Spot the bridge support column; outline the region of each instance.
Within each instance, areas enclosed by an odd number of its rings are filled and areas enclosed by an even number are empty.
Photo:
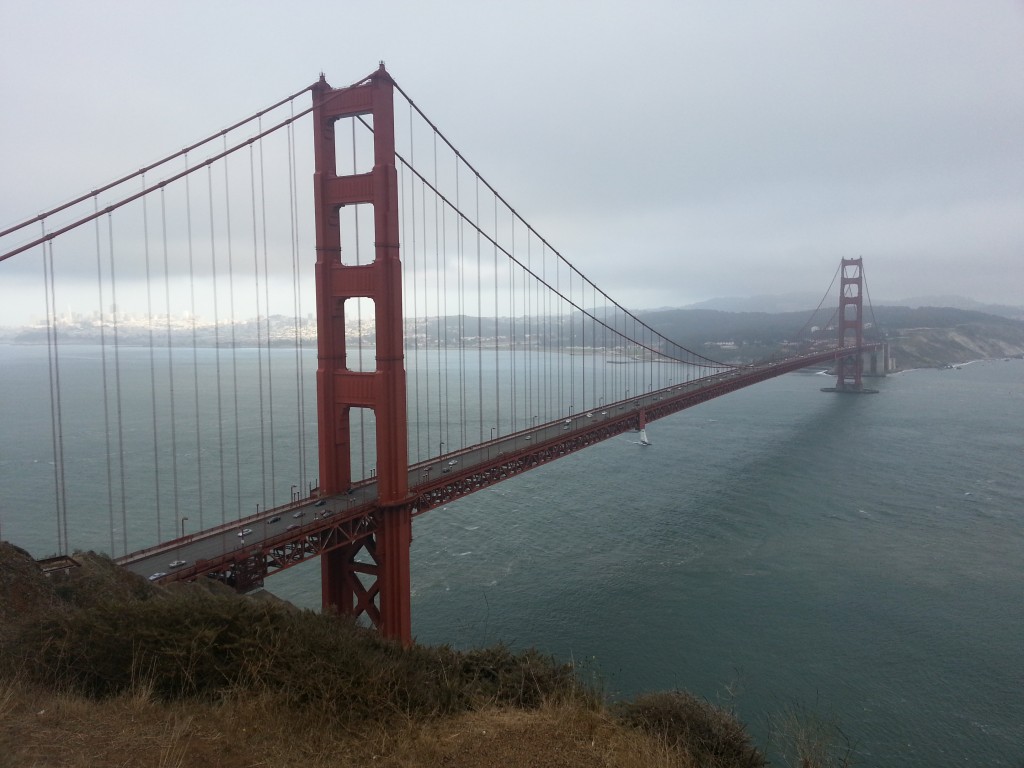
[[[411,510],[407,505],[382,510],[377,538],[377,550],[381,574],[378,580],[380,587],[380,629],[384,635],[398,640],[407,646],[411,644],[411,608],[410,549],[412,537]]]
[[[322,603],[324,611],[330,610],[357,617],[365,614],[374,626],[378,626],[380,622],[380,614],[376,599],[379,590],[378,577],[378,567],[372,555],[373,541],[367,541],[367,549],[370,554],[370,562],[360,562],[355,558],[365,545],[351,545],[326,552],[321,555]],[[365,574],[368,578],[365,584],[359,574]]]
[[[325,552],[321,556],[322,607],[353,616],[365,615],[385,636],[398,640],[404,645],[411,645],[411,585],[410,581],[411,509],[406,505],[381,509],[377,515],[377,530],[361,542]],[[367,553],[363,560],[357,559],[361,552]]]

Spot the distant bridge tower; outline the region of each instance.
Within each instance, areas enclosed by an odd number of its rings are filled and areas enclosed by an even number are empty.
[[[350,411],[354,406],[373,409],[376,419],[378,509],[374,516],[374,533],[361,541],[322,554],[322,606],[356,616],[364,614],[387,637],[411,643],[410,570],[411,508],[409,503],[406,392],[402,327],[402,280],[399,247],[398,189],[395,162],[394,83],[382,64],[378,70],[360,84],[333,90],[323,77],[313,88],[315,161],[316,283],[318,358],[317,378],[320,490],[325,495],[344,493],[351,485]],[[351,371],[346,367],[345,300],[364,297],[373,300],[376,328],[376,371]],[[375,161],[370,173],[337,176],[335,122],[341,118],[371,115]],[[356,203],[373,206],[375,258],[369,265],[343,265],[339,208]],[[369,555],[369,562],[355,560],[361,549]]]
[[[857,347],[857,352],[849,356],[838,358],[836,367],[837,379],[834,391],[847,392],[866,392],[874,390],[864,390],[862,383],[863,367],[863,356],[860,350],[863,344],[863,273],[862,258],[842,259],[838,331],[838,347]]]

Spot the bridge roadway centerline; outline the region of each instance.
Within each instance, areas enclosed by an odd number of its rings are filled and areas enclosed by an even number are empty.
[[[410,466],[408,481],[413,515],[417,515],[584,447],[639,428],[641,411],[648,423],[706,401],[777,376],[851,354],[852,348],[825,351],[752,367],[734,369],[587,410]],[[160,573],[159,581],[188,580],[207,573],[234,581],[243,561],[259,572],[239,588],[261,584],[264,576],[372,534],[376,527],[377,483],[372,479],[358,482],[348,493],[322,497],[312,496],[200,532],[144,549],[117,559],[128,570],[145,577]],[[866,351],[876,345],[864,345]]]

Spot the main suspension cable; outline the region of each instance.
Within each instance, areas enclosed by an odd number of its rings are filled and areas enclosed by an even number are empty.
[[[93,190],[76,198],[10,227],[0,232],[0,238],[4,237],[37,222],[41,222],[62,211],[86,201],[149,172],[167,163],[180,158],[186,158],[188,153],[257,119],[261,120],[262,116],[295,99],[311,89],[316,84],[310,84],[293,94],[264,109],[174,153]],[[312,111],[312,107],[296,117],[300,117]]]
[[[394,87],[408,102],[421,118],[445,143],[453,153],[476,177],[478,182],[482,182],[489,192],[500,202],[552,251],[555,256],[567,265],[569,269],[580,275],[582,279],[591,284],[608,301],[620,307],[606,292],[599,288],[569,261],[527,222],[518,213],[504,197],[499,193],[461,153],[436,125],[425,114],[393,78],[390,79]],[[660,334],[641,320],[642,327],[648,329],[655,335],[683,349],[696,358],[707,361],[714,366],[730,369],[736,368],[737,366],[713,360],[694,351],[672,342]],[[679,362],[690,362],[683,359],[671,358]],[[395,153],[401,162],[407,162],[401,156]],[[448,202],[438,190],[432,190]],[[415,168],[410,165],[412,172],[419,175]],[[515,257],[505,251],[506,255],[514,259]],[[628,310],[622,308],[629,315],[633,315]],[[477,233],[485,237],[485,233]],[[501,247],[495,242],[496,247]],[[519,265],[524,266],[516,260]]]

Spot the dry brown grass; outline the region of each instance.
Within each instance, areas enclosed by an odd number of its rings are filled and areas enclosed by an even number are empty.
[[[255,766],[294,766],[325,768],[343,765],[395,768],[463,768],[547,766],[554,768],[694,768],[698,764],[660,740],[617,723],[605,713],[564,703],[545,705],[533,710],[486,708],[446,718],[396,721],[345,728],[322,721],[314,713],[283,710],[266,696],[244,701],[233,698],[218,703],[160,702],[141,689],[99,702],[74,695],[49,693],[16,680],[5,685],[0,698],[9,704],[0,721],[0,766],[11,767],[96,768],[106,766],[155,766],[163,768],[203,765],[221,768],[251,768]]]
[[[342,765],[385,766],[389,768],[424,768],[438,766],[462,768],[546,766],[565,768],[616,766],[623,768],[691,768],[697,765],[665,742],[615,722],[607,714],[562,702],[530,710],[488,708],[447,718],[397,721],[346,728],[322,721],[315,714],[281,711],[271,698],[260,696],[246,700],[232,698],[219,702],[162,702],[141,689],[99,701],[72,694],[55,694],[15,680],[3,686],[4,716],[0,721],[0,765],[14,767],[93,768],[97,766],[156,766],[163,768],[204,765],[232,768],[297,765],[319,768]]]
[[[393,768],[425,768],[442,765],[463,768],[550,766],[554,768],[589,768],[602,767],[641,768],[689,768],[696,765],[678,750],[669,747],[659,740],[619,724],[605,713],[563,704],[554,704],[534,710],[509,710],[489,709],[465,714],[419,727],[405,734],[400,742],[394,743],[390,752],[381,755],[375,763]]]

